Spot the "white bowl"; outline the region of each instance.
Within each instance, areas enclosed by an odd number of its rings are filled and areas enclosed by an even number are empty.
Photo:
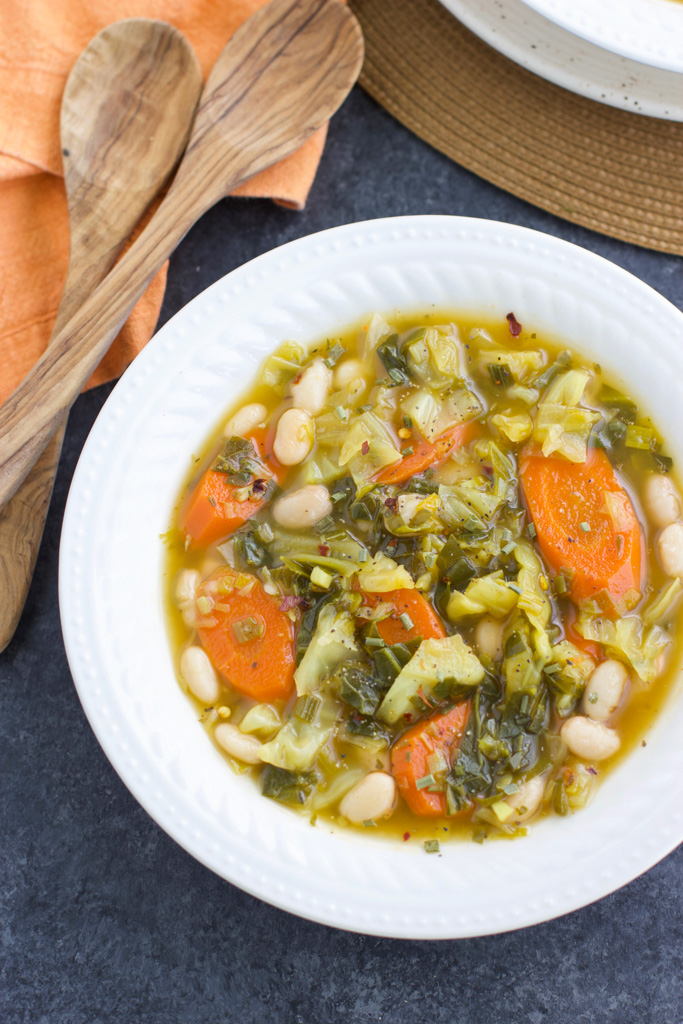
[[[665,70],[683,73],[683,4],[677,0],[570,0],[523,0],[527,5],[564,29],[606,50],[635,61]]]
[[[117,772],[148,813],[187,851],[227,880],[273,904],[316,921],[363,932],[396,937],[445,938],[495,933],[546,920],[596,900],[648,869],[683,840],[683,701],[671,701],[641,746],[604,781],[591,805],[573,818],[544,820],[519,842],[444,843],[441,856],[426,856],[421,844],[379,840],[367,832],[311,827],[304,818],[261,796],[251,779],[234,776],[212,745],[175,680],[162,603],[163,535],[190,459],[227,406],[247,386],[264,356],[284,338],[309,343],[372,312],[425,311],[432,305],[501,316],[512,310],[521,322],[563,336],[601,364],[655,415],[664,432],[679,421],[683,397],[683,315],[652,289],[600,257],[555,238],[514,226],[474,219],[422,216],[381,220],[336,228],[283,246],[234,271],[192,301],[152,339],[112,393],[88,438],[71,487],[61,542],[60,603],[67,654],[78,692],[94,731]],[[670,428],[666,447],[680,465],[683,460],[683,434]]]

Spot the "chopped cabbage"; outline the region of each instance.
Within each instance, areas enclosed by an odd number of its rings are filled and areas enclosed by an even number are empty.
[[[591,375],[585,370],[570,370],[560,374],[553,380],[537,410],[532,437],[542,445],[542,451],[545,456],[560,455],[575,463],[585,462],[587,455],[587,444],[593,425],[601,419],[601,414],[585,408],[578,407]]]
[[[537,654],[544,664],[551,659],[550,643],[546,630],[549,623],[552,609],[546,593],[541,587],[540,582],[544,574],[542,565],[532,546],[528,541],[521,539],[516,543],[514,555],[520,568],[517,579],[517,583],[522,592],[518,601],[518,609],[524,613],[531,627],[533,646]]]
[[[290,381],[299,373],[301,365],[305,361],[306,353],[302,346],[292,340],[281,345],[266,361],[263,372],[264,382],[279,394],[284,394]]]
[[[432,440],[440,435],[449,425],[448,415],[442,403],[436,398],[432,392],[426,389],[421,388],[413,391],[409,391],[401,406],[402,410],[411,419],[425,439]]]
[[[267,704],[258,704],[250,708],[238,726],[241,732],[267,738],[279,729],[281,722],[280,716],[275,708]]]
[[[614,621],[603,617],[591,618],[581,615],[577,623],[577,629],[584,638],[604,644],[610,654],[629,663],[642,681],[650,685],[659,675],[657,661],[671,641],[670,637],[658,626],[653,624],[645,629],[639,616],[625,616]]]
[[[323,695],[312,722],[306,722],[294,717],[290,718],[271,741],[261,746],[258,756],[264,762],[293,772],[305,772],[311,769],[321,748],[328,740],[335,725],[339,709],[337,702],[328,696]]]
[[[448,604],[447,613],[450,620],[455,622],[472,615],[480,615],[487,612],[497,618],[502,618],[509,614],[518,602],[518,595],[509,588],[503,577],[502,570],[471,580],[468,584],[464,592],[453,591]]]
[[[382,553],[378,553],[358,572],[358,579],[361,589],[369,593],[387,593],[397,589],[413,589],[415,585],[413,579],[404,567],[399,565],[392,559]]]
[[[561,714],[570,710],[572,705],[582,694],[586,683],[595,667],[595,663],[591,657],[581,651],[569,641],[563,640],[551,648],[552,666],[558,666],[557,670],[549,674],[550,686],[555,694],[555,702],[558,710]]]
[[[489,365],[506,365],[517,382],[523,382],[530,374],[539,370],[545,363],[545,357],[542,351],[536,350],[526,350],[510,351],[502,349],[498,350],[481,350],[478,357],[478,364],[485,368]]]
[[[354,420],[346,432],[339,456],[339,465],[348,467],[349,472],[357,485],[359,497],[371,489],[373,477],[379,470],[400,460],[401,453],[395,446],[393,436],[383,422],[373,412],[365,412]]]
[[[525,440],[531,433],[533,424],[530,416],[526,413],[500,413],[491,417],[491,421],[512,443],[519,443]]]
[[[355,625],[353,616],[347,611],[337,612],[333,604],[326,604],[320,612],[314,633],[303,657],[295,672],[296,689],[299,696],[318,691],[319,686],[333,673],[336,667],[344,661],[360,657],[360,651],[355,640]]]
[[[474,689],[484,679],[484,669],[479,660],[459,634],[455,634],[445,638],[424,640],[409,662],[402,668],[378,709],[377,716],[390,724],[398,721],[405,715],[414,713],[415,709],[412,699],[418,698],[420,690],[429,699],[438,683]]]
[[[447,333],[447,328],[430,327],[421,330],[406,340],[403,351],[413,376],[436,390],[442,390],[451,385],[460,377],[460,351],[458,343],[452,333]]]
[[[367,330],[362,331],[359,337],[358,348],[359,357],[365,361],[392,332],[390,325],[378,314],[373,314],[368,325]]]
[[[650,623],[654,622],[663,617],[672,609],[678,598],[683,590],[683,583],[680,578],[676,578],[663,588],[652,603],[648,606],[643,615],[644,622]]]

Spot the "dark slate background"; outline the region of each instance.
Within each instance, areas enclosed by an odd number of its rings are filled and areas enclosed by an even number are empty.
[[[0,660],[1,799],[0,872],[0,1022],[35,1024],[204,1024],[363,1024],[367,1022],[448,1024],[679,1024],[683,1019],[681,968],[682,848],[632,884],[595,905],[551,923],[498,937],[431,943],[370,938],[325,928],[269,907],[211,874],[172,842],[133,800],[100,750],[76,698],[63,650],[57,603],[58,546],[65,498],[82,445],[111,387],[107,385],[79,398],[71,417],[60,471],[33,587],[17,636]],[[294,238],[339,224],[388,215],[442,213],[492,218],[545,230],[602,254],[644,279],[683,309],[683,282],[680,260],[610,240],[551,217],[477,179],[411,135],[357,88],[333,123],[320,170],[304,213],[286,211],[266,201],[226,200],[202,219],[173,256],[161,323],[204,288],[245,261]]]

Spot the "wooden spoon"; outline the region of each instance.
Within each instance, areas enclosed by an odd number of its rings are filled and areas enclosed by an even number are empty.
[[[333,114],[349,92],[360,71],[363,54],[362,34],[355,18],[339,0],[273,0],[244,23],[224,48],[207,81],[185,156],[167,196],[142,234],[62,331],[0,410],[0,505],[15,492],[112,341],[128,313],[169,254],[201,215],[238,185],[291,153]]]
[[[202,86],[202,72],[195,53],[183,35],[167,23],[145,19],[130,19],[114,23],[95,36],[77,60],[66,83],[61,105],[61,139],[70,228],[70,248],[67,275],[52,337],[56,337],[83,302],[104,279],[142,215],[168,179],[185,148]],[[15,495],[0,512],[0,652],[5,648],[13,634],[25,602],[39,548],[61,450],[66,419],[64,415],[53,438]]]

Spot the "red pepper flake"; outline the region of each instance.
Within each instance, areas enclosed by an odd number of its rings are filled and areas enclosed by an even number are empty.
[[[592,766],[588,766],[587,768],[587,772],[592,775],[596,776],[598,775],[598,771]]]
[[[405,832],[403,835],[403,841],[408,841],[411,837],[411,836],[409,832]]]
[[[511,312],[506,315],[506,318],[509,324],[509,328],[510,332],[513,337],[518,337],[522,330],[522,326],[517,320],[513,312]]]
[[[325,544],[319,544],[318,549],[321,556],[325,556],[329,555],[330,551],[330,547]]]
[[[303,596],[288,595],[283,597],[281,605],[279,606],[279,610],[285,612],[290,610],[304,603]]]
[[[361,451],[363,455],[367,455],[368,454],[370,449],[370,445],[368,441],[364,441],[361,447]]]
[[[384,505],[388,508],[394,513],[397,513],[398,509],[398,497],[389,497],[385,499]]]
[[[265,492],[267,485],[267,480],[260,478],[254,480],[252,487],[252,489],[255,494],[259,494]]]

